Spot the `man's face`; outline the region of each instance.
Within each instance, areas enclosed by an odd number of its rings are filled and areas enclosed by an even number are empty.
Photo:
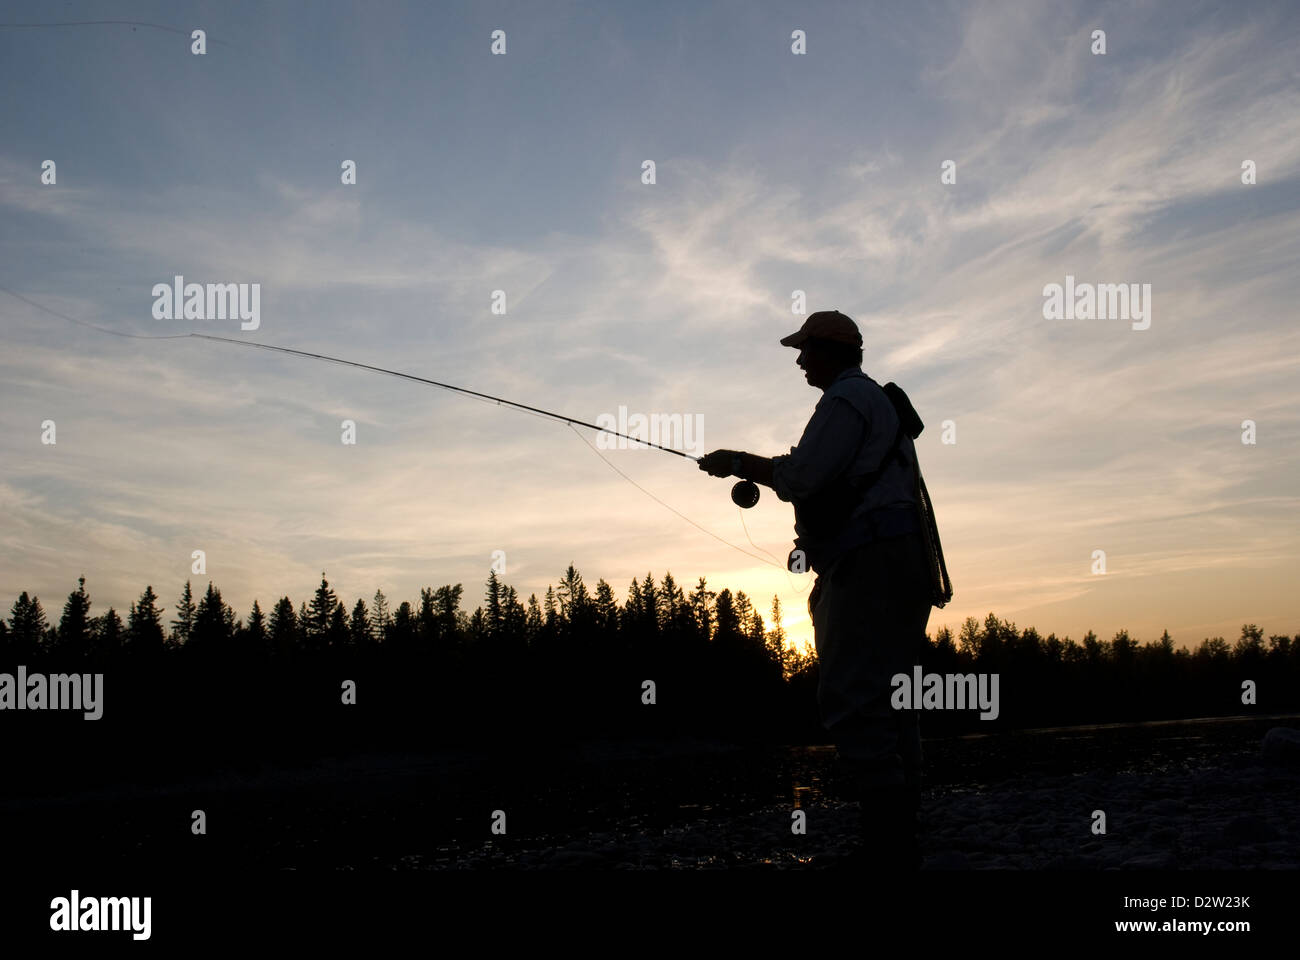
[[[839,370],[829,355],[825,346],[820,341],[808,340],[802,345],[796,361],[797,365],[804,371],[806,380],[810,385],[823,390],[830,385]]]

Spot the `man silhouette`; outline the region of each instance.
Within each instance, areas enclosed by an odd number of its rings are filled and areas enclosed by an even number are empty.
[[[862,804],[862,846],[854,862],[886,870],[916,869],[920,863],[916,834],[922,760],[917,711],[895,711],[891,705],[891,677],[910,672],[919,659],[932,602],[927,554],[914,485],[915,449],[884,389],[860,370],[862,338],[854,321],[836,310],[810,314],[800,330],[779,341],[800,350],[796,361],[809,384],[823,391],[798,444],[786,455],[768,458],[732,450],[716,450],[700,460],[700,468],[717,477],[737,476],[772,488],[780,499],[794,504],[796,540],[790,568],[798,573],[810,568],[818,575],[809,599],[819,665],[818,705],[822,722],[835,741],[841,767],[854,784]]]

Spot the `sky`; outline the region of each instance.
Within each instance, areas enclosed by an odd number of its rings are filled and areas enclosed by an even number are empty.
[[[991,613],[1046,634],[1156,639],[1167,628],[1180,647],[1257,623],[1268,633],[1300,633],[1296,527],[1300,436],[1300,7],[1287,3],[210,3],[8,3],[0,20],[0,287],[84,323],[147,337],[198,332],[323,353],[467,387],[572,416],[677,414],[703,426],[695,448],[788,454],[819,399],[779,340],[814,310],[840,309],[860,325],[868,374],[903,385],[927,425],[916,444],[956,593],[930,616],[930,631]],[[306,359],[197,339],[148,340],[109,336],[0,292],[0,603],[35,592],[53,621],[81,575],[97,612],[125,609],[151,583],[170,609],[186,581],[213,582],[238,612],[309,597],[324,572],[347,605],[382,588],[394,606],[428,586],[463,582],[469,610],[479,603],[494,551],[505,551],[505,582],[540,597],[572,562],[592,589],[603,576],[621,601],[633,576],[744,590],[766,615],[779,595],[791,641],[812,639],[805,601],[813,577],[786,572],[793,513],[769,489],[743,517],[720,481],[678,457],[643,448],[595,450],[596,434],[427,386]],[[260,284],[259,328],[245,332],[236,318],[155,319],[153,286],[185,282]],[[1151,285],[1148,320],[1047,316],[1045,287],[1075,283]],[[205,31],[206,53],[192,53],[192,29]],[[15,27],[94,20],[138,22]]]

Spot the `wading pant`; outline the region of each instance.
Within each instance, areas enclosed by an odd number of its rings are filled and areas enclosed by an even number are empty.
[[[867,789],[894,787],[906,783],[919,784],[922,762],[918,711],[899,711],[891,707],[891,678],[898,673],[910,675],[920,656],[931,607],[925,543],[918,534],[911,534],[870,542],[845,553],[817,580],[810,601],[820,673],[818,700],[821,721],[834,740],[843,766]]]

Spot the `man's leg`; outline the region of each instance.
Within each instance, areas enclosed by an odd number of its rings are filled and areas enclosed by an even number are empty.
[[[878,849],[885,864],[915,866],[915,811],[919,795],[922,757],[917,712],[892,709],[893,675],[910,673],[918,658],[930,609],[928,598],[919,596],[925,570],[923,543],[906,537],[870,543],[846,555],[821,580],[821,593],[813,616],[820,664],[819,706],[823,723],[834,738],[842,763],[855,778],[863,800],[863,838]]]
[[[920,732],[921,710],[895,711],[899,721],[899,732],[898,747],[911,804],[914,810],[919,810],[924,760]],[[916,637],[916,643],[908,668],[922,663],[927,627],[932,605],[928,595],[914,601],[909,609],[905,610],[905,634]]]

